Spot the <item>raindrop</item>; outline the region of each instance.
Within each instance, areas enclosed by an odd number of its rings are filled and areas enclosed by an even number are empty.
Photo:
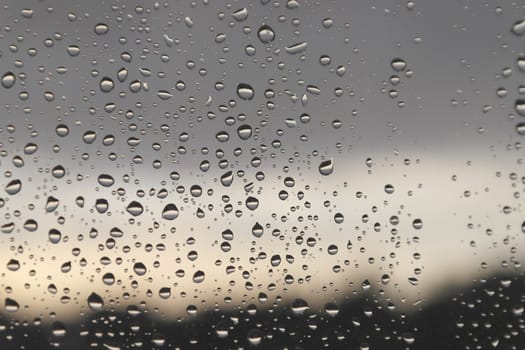
[[[16,271],[20,268],[20,264],[19,261],[14,259],[10,259],[7,264],[7,269],[11,271]]]
[[[247,198],[245,203],[246,207],[250,210],[256,210],[259,204],[259,202],[257,198],[251,196]]]
[[[336,304],[332,302],[331,303],[327,303],[325,306],[325,312],[331,317],[336,317],[339,312],[339,310]]]
[[[14,195],[21,191],[22,186],[22,182],[20,180],[16,179],[11,181],[5,186],[5,191],[10,195]]]
[[[234,12],[233,11],[232,17],[236,20],[240,22],[246,20],[248,16],[248,11],[246,8],[242,8],[240,9],[239,9]]]
[[[168,91],[164,90],[160,90],[157,92],[157,96],[162,100],[169,100],[174,95]]]
[[[525,122],[521,122],[516,125],[516,132],[521,136],[525,136]]]
[[[55,131],[58,136],[63,137],[67,136],[69,133],[69,129],[66,125],[62,124],[58,124],[55,130]]]
[[[82,137],[83,141],[87,144],[91,144],[95,141],[96,137],[96,132],[91,130],[85,132]]]
[[[257,222],[252,228],[252,233],[255,237],[259,238],[263,235],[264,231],[263,227]]]
[[[520,20],[518,21],[517,21],[513,24],[511,29],[512,33],[513,33],[518,36],[523,36],[521,35],[525,34],[525,20]]]
[[[8,312],[17,312],[19,309],[19,305],[15,300],[10,298],[6,298],[5,301],[5,310]]]
[[[266,25],[262,25],[258,30],[258,37],[261,42],[266,44],[272,42],[275,38],[275,34],[273,30],[270,26]]]
[[[67,52],[71,57],[75,57],[79,55],[80,53],[80,48],[76,45],[69,45],[67,48]]]
[[[1,85],[5,88],[10,88],[15,84],[16,80],[16,76],[11,72],[8,72],[4,74],[1,79]]]
[[[45,207],[46,212],[52,212],[57,209],[57,208],[59,205],[59,200],[56,198],[52,196],[49,196],[47,199]]]
[[[51,229],[50,231],[49,229],[48,236],[49,240],[52,244],[56,244],[59,243],[62,237],[62,235],[60,231],[56,229]]]
[[[302,315],[306,311],[310,308],[309,307],[307,303],[304,299],[298,298],[294,300],[291,305],[292,312],[296,315]]]
[[[199,270],[195,272],[192,279],[194,283],[200,283],[204,281],[205,277],[205,273],[203,271]]]
[[[237,86],[237,96],[243,100],[249,100],[253,99],[254,95],[254,91],[252,87],[250,85],[243,83],[239,83]]]
[[[114,183],[115,182],[112,176],[108,174],[100,174],[98,178],[98,182],[101,186],[108,187],[112,186]]]
[[[107,77],[103,77],[100,82],[99,85],[101,91],[105,93],[107,93],[111,92],[114,88],[114,82],[111,78]]]
[[[289,54],[293,54],[292,55],[300,53],[306,50],[308,44],[306,43],[308,42],[301,42],[290,46],[285,47],[285,51]]]
[[[414,229],[418,230],[422,228],[423,226],[423,221],[421,219],[417,218],[413,220],[412,225],[414,228]]]
[[[58,337],[60,338],[65,336],[67,332],[67,330],[64,324],[60,322],[56,321],[58,322],[54,322],[52,326],[52,334],[54,337]]]
[[[147,270],[146,266],[142,263],[140,262],[138,262],[134,264],[133,269],[135,273],[139,276],[142,276],[146,274]]]
[[[107,24],[103,23],[98,23],[97,25],[96,23],[94,30],[95,34],[100,35],[107,34],[109,30],[109,28]]]
[[[160,298],[164,299],[168,299],[171,295],[171,288],[167,287],[162,287],[161,289],[160,287],[159,294]]]
[[[407,62],[400,58],[396,58],[391,61],[391,66],[393,70],[399,72],[405,70],[407,65],[406,63]]]
[[[319,171],[321,175],[327,176],[333,173],[334,167],[333,159],[328,159],[330,160],[326,160],[320,163],[319,167]]]
[[[176,219],[179,215],[179,211],[176,205],[172,203],[170,203],[165,206],[162,212],[162,218],[166,220],[172,220]]]
[[[233,173],[232,171],[228,171],[220,177],[220,181],[222,185],[227,187],[231,185],[233,181],[234,177],[233,178]]]
[[[97,294],[93,292],[93,293],[90,294],[87,300],[89,308],[93,311],[99,311],[103,308],[104,304],[102,297],[101,297]]]
[[[237,130],[238,135],[242,140],[246,140],[250,138],[252,134],[252,127],[249,125],[245,124],[240,126],[239,127]]]
[[[131,214],[133,216],[138,216],[142,214],[144,210],[142,204],[136,201],[131,201],[126,208],[127,212]]]

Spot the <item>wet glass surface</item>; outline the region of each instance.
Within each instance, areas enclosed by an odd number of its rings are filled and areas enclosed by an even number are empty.
[[[525,4],[519,2],[290,0],[218,1],[5,1],[0,4],[0,298],[0,349],[443,349],[522,349],[525,344],[524,319],[525,282],[521,261],[525,254],[524,174],[525,102]]]

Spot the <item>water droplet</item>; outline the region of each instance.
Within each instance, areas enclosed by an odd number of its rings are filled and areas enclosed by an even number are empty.
[[[319,171],[321,175],[327,176],[333,173],[334,167],[333,159],[329,159],[329,160],[322,161],[319,166]]]
[[[264,231],[263,227],[257,222],[256,222],[254,226],[252,228],[252,233],[255,237],[259,238],[263,235]]]
[[[14,195],[21,191],[22,186],[22,182],[18,179],[16,179],[11,181],[5,186],[5,191],[10,195]]]
[[[96,137],[96,132],[91,130],[85,132],[82,137],[83,141],[87,144],[91,144],[95,141]]]
[[[200,283],[204,281],[205,277],[205,273],[203,271],[199,270],[195,272],[192,279],[194,283]]]
[[[416,230],[418,230],[422,228],[423,226],[423,221],[421,219],[417,218],[413,220],[412,225]]]
[[[331,302],[332,303],[327,303],[325,306],[325,312],[331,317],[336,317],[339,312],[338,306],[335,303]]]
[[[105,187],[109,187],[113,185],[115,181],[114,182],[114,178],[111,175],[107,174],[100,174],[97,180],[100,185]]]
[[[140,262],[138,262],[134,264],[133,269],[135,273],[139,276],[142,276],[146,274],[147,270],[146,266],[142,263]]]
[[[257,198],[251,196],[247,198],[245,203],[246,207],[250,210],[256,210],[259,204],[259,202]]]
[[[302,315],[302,314],[309,309],[309,306],[305,300],[300,298],[298,298],[293,301],[291,306],[292,312],[296,315]]]
[[[54,322],[52,326],[52,334],[54,337],[58,337],[60,338],[65,336],[67,332],[66,326],[62,323],[57,321],[58,322]]]
[[[237,130],[238,135],[242,140],[246,140],[250,138],[252,134],[252,127],[249,125],[245,124],[240,126],[239,127]]]
[[[59,243],[62,238],[62,234],[59,230],[52,228],[49,232],[48,234],[49,242],[55,244]]]
[[[400,58],[396,58],[391,61],[391,66],[393,70],[399,72],[405,70],[407,65],[406,61]]]
[[[266,25],[262,25],[258,30],[258,37],[261,42],[266,44],[272,42],[275,38],[275,34],[273,30],[270,26]]]
[[[97,25],[96,23],[94,30],[95,34],[100,35],[106,34],[109,32],[109,28],[107,24],[103,23],[98,23]]]
[[[69,129],[66,125],[62,124],[58,124],[55,130],[55,131],[58,136],[63,137],[67,136],[69,133]]]
[[[242,8],[240,9],[239,9],[234,12],[233,11],[232,17],[236,20],[240,22],[246,20],[248,16],[248,11],[246,8]]]
[[[285,51],[289,54],[293,54],[292,55],[300,53],[306,50],[307,46],[308,46],[307,42],[301,42],[290,46],[285,47]]]
[[[93,292],[93,293],[90,294],[87,300],[89,308],[93,311],[99,311],[104,307],[104,303],[102,297],[101,297],[97,294]]]
[[[46,212],[52,212],[58,208],[59,204],[59,200],[56,198],[52,196],[49,196],[47,199],[45,207]]]
[[[243,100],[249,100],[253,99],[254,95],[254,91],[252,87],[250,85],[243,83],[239,83],[237,86],[237,96]]]
[[[75,57],[79,55],[81,51],[79,47],[76,45],[69,45],[67,48],[67,52],[71,57]]]
[[[168,92],[170,91],[163,90],[159,90],[157,93],[157,96],[162,100],[168,100],[173,97],[172,93]]]
[[[521,122],[517,124],[515,128],[516,128],[516,132],[521,136],[525,136],[525,122]]]
[[[525,20],[518,20],[512,25],[511,32],[518,36],[523,36],[521,35],[525,34]]]
[[[5,310],[8,312],[17,312],[19,309],[19,305],[15,300],[10,298],[6,298],[5,301]]]
[[[15,84],[16,80],[16,76],[11,72],[8,72],[4,74],[1,79],[1,85],[5,88],[10,88]]]
[[[159,296],[163,299],[168,299],[171,295],[171,288],[167,287],[162,287],[159,291]]]
[[[126,208],[127,212],[131,214],[133,216],[138,216],[142,214],[144,210],[142,204],[136,201],[132,201]]]
[[[179,215],[179,211],[176,205],[172,203],[170,203],[165,206],[162,212],[162,218],[166,220],[172,220],[176,219]]]
[[[7,269],[11,271],[16,271],[20,268],[20,264],[19,261],[14,259],[10,259],[7,264]]]
[[[113,285],[115,282],[115,278],[113,274],[111,273],[107,273],[103,275],[102,279],[103,283],[109,286],[109,285]]]
[[[107,77],[103,77],[100,82],[99,85],[101,91],[105,93],[107,93],[111,92],[114,88],[114,82],[111,78]]]
[[[222,185],[227,187],[231,185],[233,181],[234,177],[233,178],[233,173],[232,171],[228,171],[220,177],[220,181]]]

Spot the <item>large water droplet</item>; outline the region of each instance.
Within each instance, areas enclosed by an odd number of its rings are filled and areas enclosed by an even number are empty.
[[[521,35],[525,34],[525,20],[518,20],[512,25],[511,32],[518,36],[523,36]]]
[[[272,42],[275,38],[275,33],[271,27],[267,25],[262,25],[258,30],[258,37],[262,43],[268,43]]]
[[[259,238],[263,235],[264,231],[263,227],[257,222],[256,222],[254,226],[252,228],[252,233],[255,237]]]
[[[516,132],[521,136],[525,136],[525,122],[520,122],[522,123],[518,123],[515,128],[516,128]]]
[[[19,306],[18,302],[13,299],[9,298],[6,298],[5,301],[5,310],[8,312],[15,312],[19,310]]]
[[[138,216],[142,214],[144,210],[142,204],[136,201],[132,201],[126,208],[127,212],[134,216]]]
[[[199,270],[195,272],[192,279],[194,283],[200,283],[204,281],[205,277],[205,273],[203,271]]]
[[[87,300],[89,308],[93,311],[98,311],[102,309],[104,305],[103,299],[97,294],[93,292],[93,293],[90,294]]]
[[[16,179],[11,181],[5,186],[5,191],[10,195],[14,195],[21,191],[22,186],[22,182],[18,179]]]
[[[165,206],[162,212],[162,218],[168,220],[172,220],[176,219],[179,215],[179,211],[176,205],[172,203],[170,203]]]
[[[327,176],[333,173],[334,167],[333,159],[329,159],[329,160],[322,161],[319,166],[319,171],[321,175]]]
[[[107,24],[103,23],[98,23],[97,25],[96,23],[94,30],[95,34],[100,35],[106,34],[109,32],[109,28]]]
[[[237,86],[237,94],[239,97],[240,98],[244,100],[249,100],[253,99],[254,95],[254,91],[252,87],[248,84],[243,83],[239,83]]]
[[[113,90],[115,85],[114,82],[111,78],[107,77],[103,77],[100,82],[99,85],[101,91],[105,93],[108,93],[112,91]]]
[[[1,85],[5,88],[10,88],[15,84],[16,80],[16,76],[11,72],[8,72],[4,74],[1,79]]]

